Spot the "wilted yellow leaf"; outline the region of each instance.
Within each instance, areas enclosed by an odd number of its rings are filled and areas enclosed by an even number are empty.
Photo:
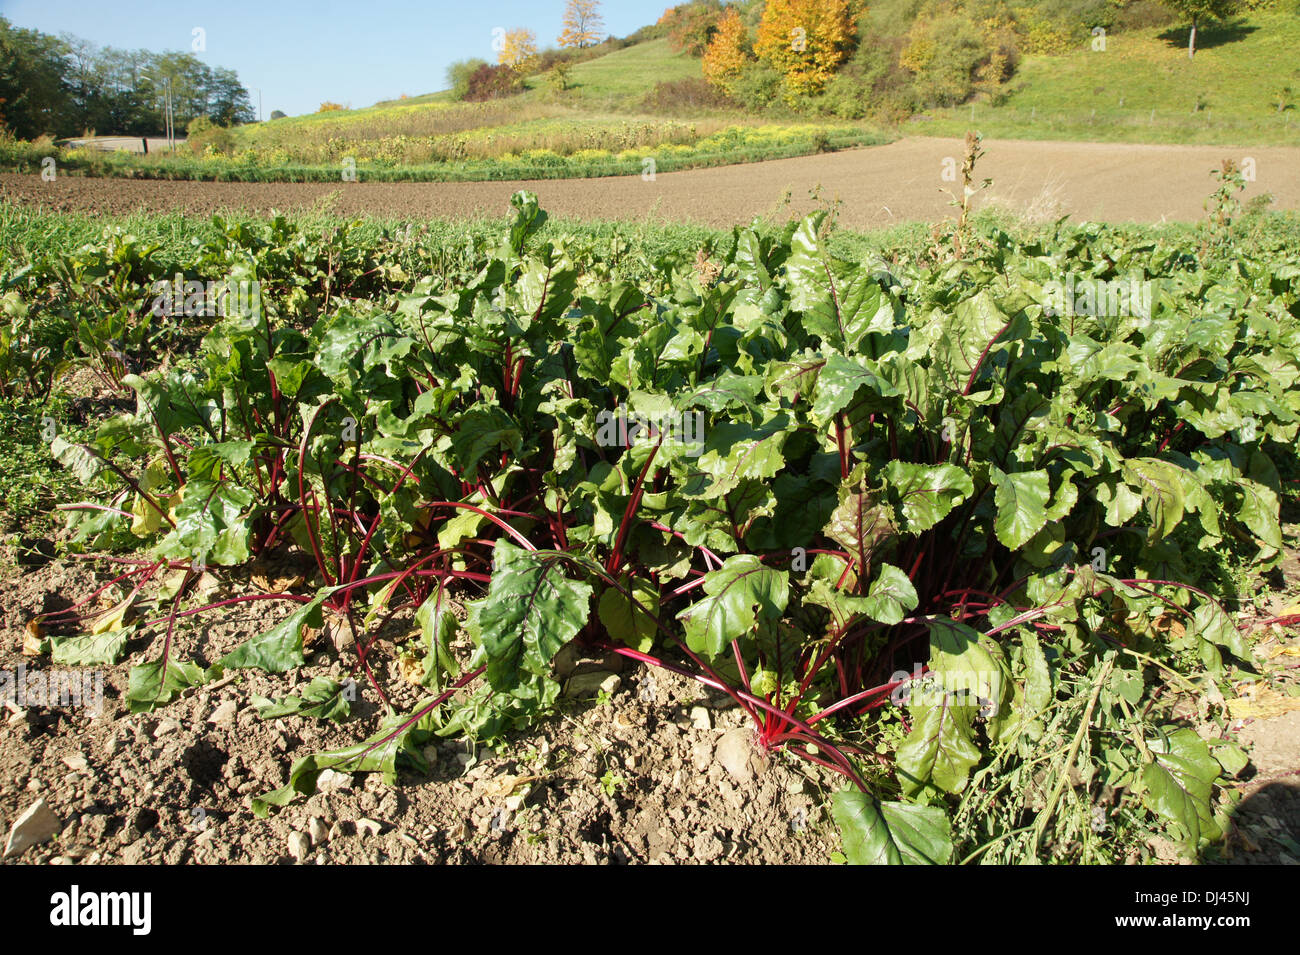
[[[162,522],[162,518],[157,508],[143,497],[137,493],[131,511],[133,518],[131,529],[131,533],[138,537],[147,537],[157,532]]]
[[[1256,683],[1247,688],[1241,697],[1227,702],[1228,711],[1234,719],[1265,719],[1279,716],[1292,711],[1300,711],[1300,698],[1285,696],[1263,683]]]
[[[250,579],[253,587],[264,593],[271,594],[280,594],[303,585],[305,579],[301,574],[290,577],[273,577],[263,574],[253,574]]]
[[[423,660],[411,655],[403,655],[398,658],[398,664],[401,677],[407,682],[416,686],[421,685],[424,675]]]
[[[91,633],[97,635],[123,629],[133,614],[134,592],[125,599],[100,616],[91,629]]]
[[[511,795],[523,787],[542,779],[542,777],[534,775],[523,775],[517,776],[507,775],[496,777],[488,781],[485,786],[485,794],[490,798],[497,798]]]
[[[23,656],[38,656],[43,653],[44,637],[44,629],[39,618],[34,618],[27,622],[23,638],[22,651]]]

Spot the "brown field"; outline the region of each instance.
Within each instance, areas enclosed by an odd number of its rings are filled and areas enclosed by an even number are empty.
[[[841,201],[840,225],[853,229],[870,229],[917,221],[935,221],[953,213],[946,190],[959,191],[959,185],[941,178],[946,158],[960,164],[961,140],[913,138],[882,146],[800,158],[662,174],[647,182],[638,176],[597,179],[464,183],[207,183],[61,177],[50,184],[33,175],[0,174],[0,197],[42,205],[54,210],[116,214],[175,211],[205,215],[225,209],[294,211],[323,207],[341,215],[393,218],[465,218],[503,214],[514,190],[535,190],[551,216],[589,220],[656,219],[728,227],[761,216],[785,217],[815,208],[814,190],[823,202]],[[1248,185],[1245,198],[1271,193],[1273,209],[1300,210],[1300,149],[1289,147],[1216,147],[1015,141],[988,141],[976,176],[994,180],[975,205],[995,205],[1043,222],[1067,214],[1076,220],[1154,223],[1203,218],[1205,198],[1215,187],[1209,173],[1226,158],[1253,159],[1256,180]]]

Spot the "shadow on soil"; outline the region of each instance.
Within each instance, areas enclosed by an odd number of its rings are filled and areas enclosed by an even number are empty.
[[[1207,864],[1234,865],[1274,865],[1300,863],[1300,774],[1290,782],[1276,781],[1268,782],[1241,800],[1231,815],[1231,827],[1224,841],[1209,848],[1203,855],[1201,861]]]

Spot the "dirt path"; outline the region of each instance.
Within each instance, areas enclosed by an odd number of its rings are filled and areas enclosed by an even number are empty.
[[[787,160],[660,174],[652,183],[635,176],[589,180],[475,183],[242,184],[90,179],[65,176],[49,184],[34,176],[0,174],[0,197],[41,204],[51,209],[123,214],[138,211],[180,211],[204,215],[226,208],[291,211],[325,203],[338,215],[404,218],[455,218],[502,214],[515,189],[534,189],[552,216],[603,220],[652,218],[727,227],[767,214],[782,219],[815,207],[809,192],[820,187],[821,200],[842,200],[841,224],[852,229],[876,228],[912,221],[935,221],[952,213],[945,190],[960,187],[941,178],[947,159],[959,166],[963,144],[957,139],[910,138],[885,146]],[[1148,222],[1196,220],[1204,215],[1203,200],[1215,186],[1209,174],[1225,158],[1254,159],[1254,176],[1245,198],[1271,192],[1275,209],[1300,209],[1300,149],[1291,147],[1244,148],[1015,141],[989,141],[977,174],[995,182],[977,201],[1003,205],[1044,221],[1068,213],[1075,219]],[[781,210],[787,193],[791,198],[788,211]]]

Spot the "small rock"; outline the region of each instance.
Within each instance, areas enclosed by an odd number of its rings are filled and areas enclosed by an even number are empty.
[[[713,748],[711,744],[707,742],[699,742],[694,745],[692,749],[692,755],[695,768],[697,772],[705,772],[713,762]]]
[[[86,772],[89,768],[89,764],[87,758],[82,754],[79,753],[63,758],[62,762],[75,772]]]
[[[179,731],[181,727],[180,723],[173,719],[164,719],[159,721],[152,734],[154,739]]]
[[[578,665],[580,654],[578,647],[572,642],[562,647],[553,658],[553,664],[557,677],[562,680],[570,676]]]
[[[210,724],[221,724],[233,721],[237,713],[238,707],[234,700],[226,700],[217,706],[209,716],[207,722]]]
[[[712,727],[711,717],[708,709],[702,706],[694,706],[689,712],[690,721],[693,728],[699,730],[710,730]]]
[[[602,670],[574,674],[567,682],[564,693],[565,697],[575,699],[593,696],[602,690],[609,694],[616,691],[621,684],[620,678],[615,674],[611,674]]]
[[[312,816],[309,821],[309,831],[313,845],[319,845],[323,843],[327,840],[329,833],[329,829],[322,818],[318,816]]]
[[[716,759],[733,779],[742,784],[750,783],[754,775],[754,749],[752,740],[753,734],[749,728],[729,730],[719,740],[716,750]]]
[[[62,825],[60,821],[50,809],[42,796],[15,821],[10,831],[3,855],[6,858],[20,853],[32,846],[44,843],[61,831]]]
[[[356,827],[358,835],[363,837],[368,836],[375,836],[379,835],[383,827],[382,823],[368,818],[361,818],[356,821]]]
[[[288,838],[288,850],[291,857],[297,862],[301,863],[308,855],[311,848],[311,841],[307,834],[295,831],[290,834]]]
[[[326,793],[342,790],[350,790],[353,785],[352,775],[343,773],[330,769],[325,769],[318,775],[316,783],[318,791]]]

